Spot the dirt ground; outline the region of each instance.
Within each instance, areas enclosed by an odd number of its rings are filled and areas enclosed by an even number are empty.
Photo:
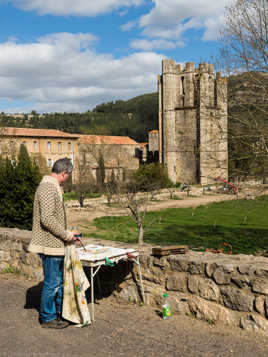
[[[225,357],[229,356],[244,357],[268,357],[268,340],[266,335],[246,332],[237,328],[230,328],[220,325],[211,325],[187,316],[175,315],[169,320],[162,320],[157,311],[150,307],[140,307],[133,304],[121,303],[104,299],[97,302],[95,312],[95,322],[90,326],[83,328],[78,328],[74,326],[70,326],[63,330],[41,329],[38,320],[38,313],[41,284],[35,281],[12,275],[1,275],[0,276],[1,287],[0,292],[0,357],[74,357],[78,356],[107,357],[117,357],[121,356],[136,357]]]

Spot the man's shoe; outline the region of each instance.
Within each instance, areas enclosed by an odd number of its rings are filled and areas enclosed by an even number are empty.
[[[64,328],[68,326],[68,323],[67,325],[60,322],[56,319],[46,322],[43,322],[41,326],[43,328],[47,328],[60,329]]]
[[[59,325],[64,327],[60,327],[63,328],[64,328],[70,325],[70,322],[66,320],[65,320],[60,316],[59,316],[55,319],[57,320]]]

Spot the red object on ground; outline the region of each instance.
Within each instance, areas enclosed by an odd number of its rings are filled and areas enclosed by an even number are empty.
[[[231,183],[224,179],[220,177],[218,177],[217,180],[221,181],[228,185],[232,188],[235,193],[239,192],[238,191],[238,187],[232,183]]]
[[[231,244],[224,242],[225,243],[220,243],[218,247],[218,249],[216,249],[206,248],[206,252],[218,253],[222,253],[230,255],[232,254],[232,248]],[[229,251],[224,251],[223,246],[228,247],[229,249]]]

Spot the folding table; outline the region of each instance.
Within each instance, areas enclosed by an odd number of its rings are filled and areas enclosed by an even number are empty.
[[[145,298],[141,272],[139,258],[139,252],[134,249],[125,249],[107,246],[95,245],[90,244],[85,246],[85,248],[78,248],[79,257],[83,266],[90,267],[90,271],[91,279],[90,283],[91,289],[91,303],[92,323],[94,320],[94,277],[98,272],[101,266],[113,263],[117,263],[121,260],[127,260],[132,261],[137,264],[138,268],[139,277],[141,286],[141,292],[143,301],[145,304]]]

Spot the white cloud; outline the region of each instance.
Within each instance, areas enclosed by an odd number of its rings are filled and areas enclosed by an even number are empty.
[[[97,54],[94,49],[93,44],[97,40],[95,36],[89,33],[85,34],[56,33],[41,38],[34,43],[23,44],[12,42],[0,43],[0,101],[35,103],[30,108],[20,107],[20,112],[34,109],[40,111],[84,111],[92,108],[99,103],[119,99],[127,99],[148,92],[156,91],[157,74],[161,72],[161,61],[164,56],[151,52],[135,53],[117,60],[111,54]],[[0,108],[6,111],[10,110],[12,105],[8,108]],[[14,108],[13,112],[18,110],[19,108]]]
[[[81,16],[93,16],[109,12],[125,7],[138,6],[142,4],[144,0],[100,0],[96,1],[92,0],[8,0],[20,9],[25,10],[32,11],[36,11],[40,14],[64,15]]]
[[[130,44],[130,47],[133,48],[142,50],[146,51],[150,51],[154,49],[173,49],[177,47],[177,44],[171,41],[164,40],[158,39],[160,40],[153,40],[139,39],[135,39],[137,40],[133,40]]]
[[[121,26],[121,30],[124,32],[126,32],[130,30],[137,25],[137,21],[130,21],[126,23]]]
[[[139,25],[143,30],[142,35],[153,38],[178,39],[187,30],[195,28],[203,28],[205,32],[202,40],[213,40],[217,39],[219,29],[222,24],[225,7],[231,0],[181,0],[153,0],[154,6],[150,12],[142,16],[139,21]]]

